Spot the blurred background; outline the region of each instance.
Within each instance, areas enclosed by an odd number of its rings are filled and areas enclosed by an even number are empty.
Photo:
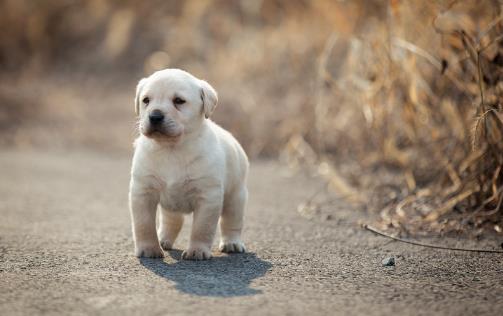
[[[250,157],[276,159],[295,168],[302,168],[325,179],[326,185],[355,206],[377,213],[382,228],[417,234],[423,232],[472,232],[476,235],[488,230],[502,234],[503,170],[503,62],[502,1],[422,1],[234,0],[143,1],[59,0],[1,0],[0,5],[0,144],[3,148],[57,150],[85,149],[120,155],[131,154],[136,131],[133,98],[137,81],[156,70],[171,67],[184,69],[210,82],[219,93],[220,102],[213,119],[233,133],[243,145]],[[300,208],[302,213],[316,214],[325,203],[314,199]]]

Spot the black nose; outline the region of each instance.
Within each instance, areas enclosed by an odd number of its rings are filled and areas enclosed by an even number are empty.
[[[164,114],[159,110],[155,110],[151,112],[149,116],[150,123],[155,124],[161,123],[164,119]]]

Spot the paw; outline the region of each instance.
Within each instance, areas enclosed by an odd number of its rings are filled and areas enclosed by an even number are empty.
[[[164,254],[162,250],[159,246],[160,245],[150,245],[148,246],[137,246],[135,250],[135,253],[136,257],[141,258],[163,258]]]
[[[167,240],[161,240],[160,243],[162,249],[166,251],[174,249],[173,248],[173,243],[171,241]]]
[[[200,246],[192,247],[192,246],[188,248],[190,249],[185,250],[182,254],[182,259],[187,260],[207,260],[211,258],[212,257],[210,248],[205,246]]]
[[[238,240],[236,241],[227,242],[221,241],[218,249],[222,252],[227,253],[242,253],[246,252],[246,249],[243,242],[242,242]]]

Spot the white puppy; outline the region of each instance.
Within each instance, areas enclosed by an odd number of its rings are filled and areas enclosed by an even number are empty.
[[[243,223],[243,214],[247,198],[246,179],[249,165],[245,152],[234,137],[209,119],[217,104],[217,95],[214,89],[206,82],[178,69],[166,69],[155,73],[139,82],[136,92],[135,105],[139,120],[140,135],[135,142],[135,150],[132,166],[129,197],[136,257],[163,257],[163,250],[171,249],[181,228],[186,214],[193,213],[193,222],[189,248],[182,253],[182,259],[202,260],[211,258],[212,241],[220,218],[221,238],[219,249],[224,252],[244,252],[245,248],[241,238]],[[159,222],[160,226],[156,235],[156,212],[158,204],[161,206]]]

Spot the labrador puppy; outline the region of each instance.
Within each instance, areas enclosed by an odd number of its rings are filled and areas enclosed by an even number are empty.
[[[245,247],[241,239],[243,224],[243,215],[248,195],[246,181],[249,165],[246,154],[236,139],[228,132],[209,119],[217,104],[217,94],[210,84],[180,69],[167,69],[157,72],[139,82],[136,90],[135,107],[139,120],[140,135],[135,141],[135,148],[132,166],[129,197],[136,257],[164,257],[162,249],[171,250],[183,223],[185,215],[193,213],[189,247],[182,254],[182,259],[193,260],[203,260],[211,258],[211,245],[220,220],[221,237],[219,248],[222,252],[245,252]],[[159,229],[156,233],[156,216],[158,205],[160,205]]]

